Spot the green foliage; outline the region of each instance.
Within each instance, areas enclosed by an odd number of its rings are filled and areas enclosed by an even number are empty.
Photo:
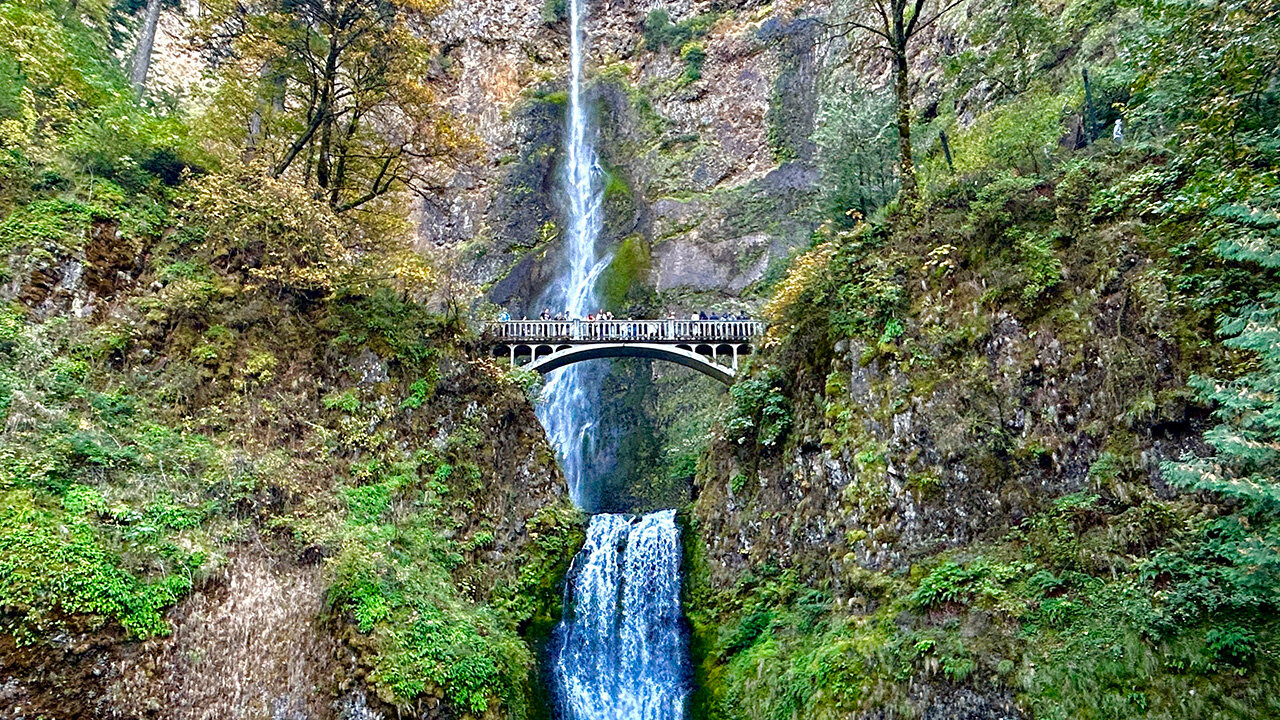
[[[105,550],[97,530],[85,519],[63,517],[59,512],[37,510],[30,492],[10,491],[0,499],[0,604],[16,614],[18,625],[7,629],[25,635],[65,626],[72,617],[79,616],[101,625],[103,621],[117,622],[131,635],[142,638],[167,634],[170,629],[163,613],[191,588],[190,567],[177,567],[177,572],[148,583],[120,567],[120,561]]]
[[[1181,463],[1166,463],[1164,468],[1171,482],[1186,488],[1210,491],[1247,502],[1258,510],[1274,516],[1280,508],[1280,485],[1276,481],[1280,460],[1275,444],[1280,435],[1280,404],[1276,400],[1276,391],[1280,386],[1280,329],[1275,308],[1276,297],[1267,297],[1264,304],[1246,310],[1244,314],[1223,321],[1223,332],[1228,335],[1227,346],[1251,353],[1256,360],[1256,369],[1231,382],[1218,382],[1202,377],[1193,378],[1191,385],[1205,401],[1216,406],[1215,417],[1221,422],[1205,434],[1205,441],[1216,450],[1216,455],[1208,458],[1185,458]]]
[[[539,372],[517,367],[509,369],[503,376],[509,382],[520,388],[525,395],[531,402],[535,401],[544,379]]]
[[[880,253],[872,252],[879,244],[875,239],[862,237],[842,245],[831,263],[833,278],[840,278],[840,284],[815,298],[819,305],[827,307],[830,314],[831,338],[868,337],[881,342],[890,341],[902,332],[902,325],[896,316],[902,305],[904,294],[899,281],[898,271],[891,259]]]
[[[1025,95],[980,117],[972,126],[956,133],[951,142],[955,172],[960,175],[979,175],[1001,171],[1011,171],[1023,174],[1044,174],[1052,168],[1054,153],[1063,131],[1063,108],[1078,105],[1073,95],[1064,96],[1049,92],[1038,92]],[[939,158],[934,158],[926,172],[930,178],[942,177],[945,173]]]
[[[973,600],[977,591],[976,587],[986,576],[986,569],[980,566],[966,567],[949,560],[940,565],[924,578],[911,597],[911,601],[920,608],[940,607],[950,603],[967,603]]]
[[[208,558],[212,544],[207,525],[228,507],[230,488],[218,488],[219,455],[206,439],[159,424],[127,391],[97,392],[92,363],[70,352],[67,324],[56,320],[30,325],[12,308],[0,315],[0,375],[9,391],[22,399],[5,407],[9,424],[0,435],[0,603],[10,611],[4,630],[37,642],[55,630],[116,625],[135,638],[168,633],[165,612],[191,588],[193,578]],[[32,407],[39,407],[41,422],[31,422]]]
[[[330,7],[318,2],[283,0],[253,4],[210,0],[203,7],[192,39],[208,54],[241,60],[214,68],[216,109],[199,119],[208,145],[216,147],[229,167],[244,163],[241,155],[255,158],[245,170],[304,190],[311,203],[298,211],[322,204],[334,215],[376,211],[360,221],[367,227],[379,222],[376,210],[385,213],[381,221],[403,222],[406,196],[430,182],[424,168],[434,163],[455,160],[470,140],[454,127],[451,113],[438,104],[438,95],[424,83],[431,60],[430,21],[445,3],[434,0],[387,0]]]
[[[818,338],[821,342],[832,344],[851,338],[865,338],[884,346],[904,334],[904,327],[899,317],[907,296],[902,283],[902,269],[897,254],[882,251],[888,239],[884,232],[862,223],[849,230],[841,230],[828,223],[818,231],[825,236],[814,248],[794,259],[787,275],[763,309],[763,314],[773,325],[771,333],[790,338]]]
[[[18,149],[44,166],[61,153],[80,170],[112,180],[133,192],[168,184],[188,166],[179,149],[185,145],[184,125],[169,116],[150,112],[134,102],[133,93],[113,53],[116,47],[111,31],[120,20],[107,4],[41,0],[6,4],[0,10],[0,64],[8,67],[0,84],[0,147]],[[44,172],[45,186],[65,183],[61,168],[51,167]]]
[[[417,409],[421,407],[434,392],[436,378],[419,378],[410,385],[409,393],[401,403],[401,409]]]
[[[673,23],[668,10],[664,8],[656,8],[647,15],[643,24],[643,34],[646,48],[652,51],[656,51],[669,48],[679,49],[695,38],[695,31],[691,22]]]
[[[516,607],[500,603],[506,612],[468,600],[457,587],[450,573],[461,563],[460,552],[469,552],[493,542],[493,533],[478,532],[465,547],[444,538],[439,532],[449,521],[436,511],[456,474],[453,467],[442,463],[432,468],[428,464],[406,463],[388,473],[375,473],[379,481],[345,489],[346,515],[338,555],[332,563],[332,601],[350,613],[360,631],[370,636],[377,649],[371,678],[388,701],[407,702],[438,689],[461,710],[478,715],[500,705],[508,717],[525,717],[529,712],[529,685],[534,659],[515,631],[514,618],[506,614]],[[546,582],[537,574],[547,569],[541,563],[531,563],[522,577],[533,583]]]
[[[953,82],[960,88],[971,87],[986,82],[997,85],[1004,96],[1015,96],[1027,91],[1037,73],[1055,59],[1048,56],[1059,39],[1053,20],[1042,5],[1034,0],[1002,0],[972,15],[968,30],[969,48],[956,55],[944,58],[945,65]]]
[[[903,520],[876,516],[876,489],[852,483],[842,497],[862,511],[827,556],[813,543],[785,559],[815,569],[815,588],[778,579],[756,566],[735,586],[691,587],[703,717],[787,719],[919,714],[919,687],[954,684],[1012,694],[1026,715],[1039,718],[1255,718],[1280,713],[1270,689],[1280,648],[1274,598],[1280,596],[1276,395],[1280,394],[1280,194],[1280,94],[1280,38],[1274,2],[1070,2],[1062,9],[1014,0],[978,9],[957,24],[965,54],[944,61],[950,74],[916,145],[927,149],[923,205],[884,207],[881,227],[860,227],[849,211],[875,207],[858,172],[874,149],[861,141],[892,120],[857,128],[866,98],[827,89],[816,135],[831,219],[812,250],[796,257],[768,307],[771,347],[753,361],[756,371],[796,380],[792,411],[807,437],[822,422],[823,442],[856,476],[875,475],[890,461],[912,489],[938,482],[922,448],[895,448],[867,439],[909,408],[966,408],[931,425],[933,443],[954,432],[946,452],[966,453],[968,438],[998,435],[1026,398],[994,397],[990,423],[976,407],[996,376],[1024,378],[1016,396],[1050,375],[1061,393],[1083,392],[1068,367],[1105,366],[1101,387],[1087,390],[1088,404],[1109,409],[1076,431],[1042,415],[1056,430],[1038,433],[1039,420],[1017,421],[1030,435],[998,447],[978,474],[1002,484],[1012,473],[1051,477],[1064,473],[1071,434],[1101,450],[1088,472],[1088,492],[1028,501],[1043,505],[1008,534],[928,557],[907,575],[858,568],[866,546],[896,546]],[[1164,464],[1162,478],[1199,496],[1156,501],[1148,474],[1153,438],[1168,430],[1189,442],[1199,415],[1181,404],[1188,395],[1213,410],[1216,426],[1204,435],[1211,452]],[[838,587],[847,605],[808,623],[794,608],[800,590]],[[991,350],[1010,316],[1021,323],[1027,354],[993,370]],[[742,513],[776,521],[776,500],[737,497],[744,475],[728,479]],[[850,388],[850,357],[837,342],[851,336],[865,340],[863,388]],[[1205,367],[1187,394],[1159,384]],[[925,505],[964,491],[948,485],[915,497]],[[948,130],[954,175],[933,138]],[[1215,344],[1204,329],[1216,314],[1226,341]],[[1080,68],[1089,69],[1091,106],[1086,114]],[[1119,145],[1107,139],[1118,118],[1126,131]],[[1105,323],[1117,340],[1094,343]],[[1078,149],[1079,132],[1102,140]],[[1043,363],[1068,347],[1056,370]],[[814,529],[800,520],[790,533]]]
[[[331,343],[339,347],[350,348],[367,346],[380,355],[420,371],[430,384],[434,384],[439,372],[438,364],[439,354],[432,346],[432,339],[448,330],[445,319],[417,303],[407,301],[389,288],[379,287],[368,293],[346,298],[336,307],[334,315],[327,320],[338,333]]]
[[[703,66],[707,56],[705,46],[701,41],[706,35],[716,16],[712,15],[694,16],[678,23],[672,22],[669,11],[660,7],[650,11],[643,23],[644,48],[656,52],[667,50],[676,51],[685,66],[679,80],[687,83],[701,79]]]
[[[701,79],[703,66],[707,56],[704,44],[697,42],[690,42],[681,48],[680,55],[685,64],[683,78],[687,81],[692,82]]]
[[[754,378],[738,382],[729,389],[733,404],[724,426],[730,439],[740,444],[749,443],[766,447],[776,446],[784,439],[792,424],[790,401],[777,380]]]
[[[1146,126],[1150,134],[1195,143],[1201,153],[1210,148],[1237,159],[1261,150],[1274,168],[1276,156],[1276,111],[1280,106],[1280,87],[1275,82],[1280,73],[1280,32],[1277,28],[1280,10],[1268,0],[1239,0],[1231,2],[1187,3],[1174,0],[1142,0],[1138,4],[1146,21],[1133,49],[1137,75],[1133,102],[1135,123]]]
[[[1053,250],[1052,241],[1046,234],[1022,231],[1016,228],[1011,230],[1006,234],[1013,242],[1019,257],[1018,267],[1023,285],[1020,295],[1020,299],[1025,307],[1034,307],[1041,299],[1044,294],[1058,284],[1062,276],[1062,263]]]
[[[845,577],[854,599],[866,597],[864,610],[842,611],[793,575],[762,567],[709,597],[694,574],[692,617],[704,691],[695,700],[695,713],[702,717],[762,720],[847,717],[874,708],[904,707],[920,682],[1001,683],[1035,716],[1056,718],[1157,717],[1264,717],[1277,709],[1265,679],[1276,670],[1277,624],[1273,611],[1280,575],[1269,569],[1239,565],[1234,559],[1253,541],[1251,529],[1233,520],[1207,522],[1187,533],[1163,531],[1164,547],[1144,561],[1117,569],[1051,571],[1038,560],[1020,559],[1023,534],[967,551],[982,551],[979,556],[948,553],[930,561],[929,571],[902,575],[854,569]],[[1097,509],[1097,498],[1076,495],[1029,522],[1043,528]],[[1069,547],[1089,544],[1079,524],[1075,532],[1033,541]]]
[[[897,194],[898,184],[893,169],[898,153],[895,105],[889,93],[869,91],[852,83],[838,83],[833,80],[832,85],[822,96],[814,139],[818,147],[818,160],[824,176],[823,189],[824,209],[829,217],[845,219],[852,210],[868,218]]]
[[[10,251],[16,248],[34,248],[43,250],[48,247],[65,250],[77,250],[83,242],[86,229],[95,218],[101,216],[101,210],[78,202],[59,200],[45,200],[32,203],[8,215],[0,224],[0,250]]]
[[[967,226],[978,232],[984,232],[998,237],[1013,224],[1016,219],[1022,219],[1023,214],[1018,205],[1025,205],[1027,196],[1040,184],[1041,180],[1034,176],[1026,176],[1006,172],[998,175],[979,189],[969,207]]]
[[[568,4],[567,0],[544,0],[542,12],[541,16],[544,23],[549,24],[553,24],[567,18],[568,14]]]
[[[470,142],[433,108],[436,94],[423,84],[430,43],[406,29],[440,5],[432,2],[358,4],[356,27],[343,42],[338,95],[310,117],[294,103],[307,56],[327,49],[334,36],[313,31],[323,7],[288,2],[267,8],[215,2],[202,7],[200,33],[220,22],[235,38],[218,68],[192,127],[155,92],[139,103],[119,68],[122,51],[111,30],[128,27],[101,1],[36,0],[0,5],[0,250],[10,257],[0,270],[25,305],[0,306],[0,630],[42,644],[65,632],[144,638],[169,632],[166,614],[224,554],[239,553],[246,535],[272,536],[272,551],[321,547],[328,558],[334,607],[367,636],[357,649],[373,672],[364,681],[390,704],[447,702],[449,712],[518,718],[530,715],[534,658],[525,631],[550,626],[560,599],[559,582],[582,534],[576,513],[530,522],[529,557],[492,567],[489,551],[512,535],[494,519],[472,522],[492,469],[479,463],[485,425],[459,407],[456,428],[438,416],[441,350],[462,356],[443,336],[465,334],[465,302],[449,287],[444,317],[417,302],[435,290],[435,271],[407,244],[403,203],[412,169],[429,165]],[[482,363],[461,385],[481,415],[509,395]],[[376,353],[388,380],[356,389],[347,362]],[[271,167],[317,116],[330,132],[312,133],[295,167]],[[403,439],[412,434],[432,448],[406,462]]]
[[[333,392],[326,396],[322,401],[323,406],[327,409],[337,409],[349,413],[355,413],[360,409],[361,403],[359,398],[354,390],[349,389],[339,392]]]

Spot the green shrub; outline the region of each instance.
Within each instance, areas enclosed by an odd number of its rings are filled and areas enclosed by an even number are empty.
[[[1063,96],[1048,92],[1027,94],[979,117],[972,126],[957,134],[952,142],[953,156],[956,172],[962,175],[982,174],[1003,170],[1027,174],[1044,174],[1052,168],[1054,152],[1063,130],[1063,107],[1076,107],[1080,104],[1074,96]]]
[[[704,44],[697,42],[689,42],[682,47],[680,54],[685,66],[683,78],[690,82],[699,80],[702,76],[702,70],[707,56]]]
[[[1062,278],[1062,263],[1054,251],[1052,239],[1046,234],[1021,230],[1013,227],[1006,235],[1011,239],[1018,254],[1018,271],[1022,285],[1019,299],[1025,308],[1035,308],[1044,294],[1056,286]]]
[[[322,401],[323,406],[327,409],[336,409],[341,410],[347,413],[354,413],[360,410],[361,403],[359,398],[354,390],[350,389],[339,392],[335,391],[325,396]]]
[[[98,626],[105,622],[117,622],[132,636],[145,638],[170,632],[164,613],[191,587],[190,567],[179,568],[177,572],[146,582],[121,568],[118,560],[105,549],[88,522],[33,508],[30,494],[20,491],[0,494],[0,605],[15,613],[19,626],[7,628],[24,635],[65,627],[79,616]]]
[[[921,609],[935,608],[954,603],[966,604],[974,600],[981,588],[981,584],[988,576],[987,568],[980,564],[974,564],[967,567],[952,561],[947,561],[933,569],[921,582],[911,596],[911,602]]]
[[[568,6],[568,0],[544,0],[541,16],[544,23],[549,24],[553,24],[567,18],[569,9]]]
[[[741,445],[749,442],[768,447],[774,447],[784,439],[792,424],[790,401],[781,389],[779,383],[764,379],[749,379],[737,383],[730,388],[730,395],[733,401],[731,413],[725,422],[726,431],[730,438]]]
[[[688,24],[684,23],[672,23],[669,12],[664,8],[658,8],[653,10],[647,15],[643,24],[643,35],[646,48],[653,51],[669,48],[679,48],[693,39],[694,35]]]

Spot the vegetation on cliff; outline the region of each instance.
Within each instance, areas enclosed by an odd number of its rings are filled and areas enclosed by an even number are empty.
[[[120,46],[110,4],[33,0],[0,7],[0,246],[5,284],[0,322],[0,633],[0,660],[10,701],[55,717],[65,696],[99,697],[90,652],[78,677],[74,654],[50,677],[31,651],[73,638],[108,636],[114,648],[171,633],[170,609],[194,592],[217,594],[224,566],[261,547],[285,564],[324,566],[329,616],[356,660],[332,686],[312,689],[328,698],[352,694],[357,676],[388,707],[448,706],[459,712],[523,717],[540,712],[534,647],[558,610],[558,583],[581,538],[580,521],[569,503],[521,388],[495,365],[472,359],[458,299],[467,292],[407,248],[407,199],[430,188],[432,162],[465,152],[466,140],[421,81],[430,46],[407,31],[405,14],[430,12],[430,4],[288,4],[249,15],[243,5],[209,5],[200,37],[220,59],[200,114],[183,114],[158,98],[139,103],[113,51]]]
[[[958,26],[969,35],[940,60],[949,70],[939,103],[916,125],[920,196],[883,203],[884,109],[846,101],[831,104],[877,122],[820,129],[822,146],[857,150],[828,157],[829,221],[773,290],[771,346],[736,389],[718,441],[703,461],[691,516],[689,604],[701,681],[694,714],[717,718],[849,717],[886,711],[911,715],[1074,718],[1270,717],[1280,711],[1268,691],[1277,676],[1277,536],[1274,411],[1280,118],[1280,42],[1273,5],[1259,2],[1188,4],[1155,0],[1131,4],[1071,3],[1059,14],[1035,4],[995,5]]]
[[[730,392],[713,438],[703,431],[714,400],[688,376],[635,365],[611,378],[609,427],[636,425],[624,407],[643,407],[651,430],[620,441],[618,507],[670,504],[698,474],[687,522],[687,604],[698,664],[694,716],[727,720],[861,717],[1248,718],[1280,715],[1271,687],[1280,671],[1280,494],[1276,481],[1280,210],[1280,14],[1265,0],[1074,0],[1061,4],[1002,0],[900,30],[885,16],[891,67],[826,34],[866,3],[835,3],[825,22],[797,17],[790,3],[717,3],[685,18],[646,6],[633,45],[659,68],[647,76],[634,56],[610,59],[594,88],[600,114],[628,121],[606,129],[608,236],[619,243],[600,289],[613,310],[721,302],[712,274],[650,289],[699,238],[715,241],[736,294],[768,293],[769,345]],[[477,141],[443,108],[432,81],[449,84],[451,58],[424,36],[441,4],[430,0],[209,2],[193,33],[209,67],[195,99],[136,93],[122,65],[136,3],[21,0],[0,4],[0,671],[31,715],[155,713],[106,676],[162,647],[190,604],[225,591],[227,569],[249,553],[323,577],[324,626],[351,663],[313,689],[331,711],[365,692],[381,710],[430,716],[531,717],[547,712],[535,663],[582,532],[524,397],[529,378],[475,358],[464,316],[479,292],[409,249],[411,201],[436,197]],[[508,297],[536,297],[534,264],[560,236],[550,199],[565,95],[545,77],[513,114],[528,134],[493,200],[511,246],[480,236],[469,248],[508,272]],[[766,152],[748,162],[655,108],[689,97],[688,115],[732,116],[732,148],[759,134]],[[767,109],[700,106],[711,71],[726,88],[764,87]],[[770,252],[809,236],[817,212],[824,222],[785,272],[767,266]],[[548,24],[564,20],[564,0],[546,0],[538,10]],[[888,93],[866,77],[901,77]]]

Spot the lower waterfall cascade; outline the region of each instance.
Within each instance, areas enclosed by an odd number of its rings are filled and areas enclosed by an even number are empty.
[[[677,720],[684,716],[684,703],[688,694],[687,643],[681,622],[680,587],[681,544],[674,511],[668,510],[639,517],[617,514],[602,514],[591,517],[586,544],[574,562],[566,594],[565,618],[556,630],[553,673],[559,716],[567,720]]]

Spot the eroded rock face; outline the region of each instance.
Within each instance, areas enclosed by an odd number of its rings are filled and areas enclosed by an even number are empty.
[[[895,573],[936,552],[1001,536],[1066,494],[1102,491],[1119,499],[1146,492],[1168,496],[1159,465],[1196,447],[1199,423],[1187,407],[1169,403],[1136,418],[1109,358],[1125,353],[1144,362],[1144,376],[1155,392],[1183,387],[1173,348],[1157,335],[1119,334],[1118,328],[1134,326],[1137,315],[1119,293],[1098,299],[1093,327],[1104,328],[1079,348],[1043,325],[1031,332],[1007,312],[993,317],[989,333],[975,350],[976,361],[927,378],[907,364],[878,359],[866,363],[867,345],[850,341],[836,345],[831,374],[821,378],[804,374],[787,381],[795,390],[795,426],[785,450],[753,454],[721,440],[707,457],[709,470],[700,480],[694,511],[713,586],[727,590],[742,573],[768,562],[797,570],[807,586],[828,588],[837,598],[863,569]],[[1137,465],[1113,477],[1092,469],[1117,433],[1133,444]],[[845,413],[848,422],[836,429],[831,418]]]
[[[343,649],[324,620],[324,586],[319,566],[282,560],[246,547],[198,592],[177,606],[171,614],[172,636],[137,644],[117,642],[111,633],[68,634],[55,647],[0,648],[0,666],[9,677],[0,688],[0,717],[19,719],[29,718],[154,717],[208,720],[231,718],[332,718],[340,705],[356,701],[339,687],[355,667],[355,655]]]
[[[602,253],[631,237],[653,247],[657,270],[637,277],[663,297],[702,294],[709,301],[738,297],[760,279],[767,263],[806,241],[816,223],[810,211],[818,188],[811,143],[819,68],[813,15],[825,9],[788,3],[629,0],[589,3],[589,102],[595,111],[599,150],[609,189]],[[458,171],[451,199],[420,214],[423,245],[467,246],[461,254],[475,280],[490,287],[492,300],[511,306],[539,294],[549,278],[564,222],[557,196],[564,79],[568,64],[566,25],[538,4],[484,0],[455,4],[432,24],[441,39],[451,81],[449,102],[485,145],[481,164]],[[647,15],[661,7],[675,23],[698,18],[710,27],[694,44],[706,55],[695,73],[679,47],[646,48],[643,31]],[[674,204],[691,210],[675,227],[665,215]]]
[[[684,288],[705,291],[725,290],[731,293],[738,293],[762,278],[767,265],[771,239],[765,233],[756,233],[744,237],[706,243],[698,242],[696,237],[682,236],[659,245],[654,251],[655,269],[655,287],[660,292]]]

